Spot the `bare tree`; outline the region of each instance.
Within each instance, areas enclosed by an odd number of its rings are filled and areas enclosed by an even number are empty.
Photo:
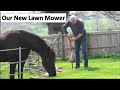
[[[75,14],[73,15],[75,15],[83,20],[86,15],[87,15],[88,11],[71,11],[69,15]]]
[[[116,21],[120,21],[120,11],[99,11],[100,13],[111,19],[114,19]]]

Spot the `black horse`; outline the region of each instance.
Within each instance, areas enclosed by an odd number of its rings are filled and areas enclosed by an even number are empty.
[[[41,56],[42,60],[42,64],[44,68],[45,68],[49,75],[50,76],[56,76],[55,59],[55,54],[53,50],[45,43],[45,41],[38,36],[29,32],[22,30],[12,30],[8,31],[4,33],[0,36],[0,50],[9,49],[20,48],[18,47],[25,48],[27,49],[22,49],[21,52],[21,61],[25,61],[27,59],[30,52],[32,50],[36,52]],[[19,50],[12,50],[10,51],[2,51],[2,52],[0,51],[0,62],[11,62],[15,62],[19,61]],[[13,64],[11,63],[10,66],[10,74],[15,74],[16,65],[15,63]],[[21,62],[21,72],[23,72],[23,70],[25,62]],[[9,77],[11,78],[9,79],[14,79],[14,75],[13,75]],[[18,65],[18,74],[19,72],[19,63]],[[22,73],[21,78],[23,78],[23,74]],[[19,78],[19,75],[18,76]]]

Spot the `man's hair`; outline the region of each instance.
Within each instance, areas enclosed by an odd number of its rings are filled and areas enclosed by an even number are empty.
[[[75,19],[77,19],[76,15],[71,15],[70,18],[70,20],[74,18]]]

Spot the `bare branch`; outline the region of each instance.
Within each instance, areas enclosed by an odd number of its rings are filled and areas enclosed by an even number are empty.
[[[120,11],[99,11],[100,13],[111,19],[114,19],[116,21],[120,21]]]

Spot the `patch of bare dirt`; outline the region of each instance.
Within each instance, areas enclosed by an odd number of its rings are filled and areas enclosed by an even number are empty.
[[[42,66],[40,66],[39,69],[40,73],[42,73],[41,77],[32,77],[29,79],[43,79],[44,77],[48,77],[49,76],[44,67]],[[38,71],[38,66],[31,66],[30,68],[26,68],[23,70],[28,71],[32,71],[33,70]],[[63,68],[60,67],[56,67],[56,73],[58,74],[63,72],[64,71]]]

